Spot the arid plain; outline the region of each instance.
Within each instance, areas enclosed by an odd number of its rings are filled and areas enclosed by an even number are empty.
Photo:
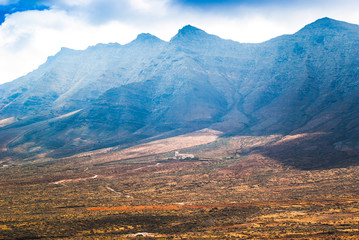
[[[359,196],[358,192],[359,167],[354,164],[342,167],[315,166],[311,168],[301,159],[303,165],[280,161],[281,147],[288,151],[303,148],[313,152],[306,144],[311,138],[318,142],[322,133],[287,136],[241,136],[223,137],[216,131],[206,129],[195,133],[151,142],[120,151],[111,148],[56,160],[39,157],[38,162],[9,162],[0,169],[0,239],[116,239],[139,238],[176,239],[198,239],[202,238],[223,239],[356,239],[359,232]],[[194,159],[174,159],[174,150],[195,155]]]

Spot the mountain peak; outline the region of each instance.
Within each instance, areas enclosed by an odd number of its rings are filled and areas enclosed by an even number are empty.
[[[184,34],[194,34],[203,32],[204,34],[204,31],[191,25],[187,25],[185,26],[181,29],[177,32],[179,33]]]
[[[138,35],[136,39],[131,42],[132,43],[153,43],[151,44],[158,42],[163,42],[162,40],[155,36],[151,34],[147,33],[142,33]]]
[[[306,33],[315,34],[321,34],[330,32],[332,34],[336,32],[340,32],[345,31],[356,29],[355,31],[357,31],[358,27],[357,25],[333,19],[326,17],[319,19],[312,23],[307,25],[298,32],[299,33],[303,33],[308,34]]]
[[[324,17],[317,20],[311,24],[308,25],[311,25],[313,27],[328,28],[332,28],[339,25],[344,22],[342,22],[334,19],[332,19],[328,17]]]
[[[60,56],[59,55],[63,56],[66,55],[70,55],[76,52],[79,52],[79,50],[75,50],[70,48],[65,47],[61,47],[60,51],[56,53],[55,57],[56,56]]]
[[[193,41],[206,39],[211,38],[219,38],[217,37],[209,34],[202,30],[191,25],[186,25],[178,31],[178,32],[171,40],[171,42],[184,41]]]
[[[160,40],[160,39],[153,35],[149,33],[142,33],[138,35],[136,39],[138,41],[156,41]]]
[[[324,17],[319,19],[318,19],[314,22],[328,22],[326,23],[331,22],[339,22],[339,21],[328,17]]]

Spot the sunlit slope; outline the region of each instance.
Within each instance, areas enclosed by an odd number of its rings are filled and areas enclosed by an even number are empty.
[[[117,44],[97,45],[82,51],[63,49],[37,70],[15,81],[0,86],[0,120],[14,118],[18,121],[0,128],[3,156],[16,155],[14,149],[22,148],[28,154],[32,155],[26,144],[31,143],[36,153],[48,153],[52,156],[63,156],[111,146],[129,146],[159,135],[168,137],[208,128],[220,131],[226,134],[251,136],[324,132],[321,148],[328,148],[332,151],[358,151],[359,113],[358,109],[359,97],[359,26],[324,18],[306,26],[295,34],[282,36],[260,44],[244,44],[222,39],[191,26],[185,26],[168,43],[148,34],[141,34],[135,41],[123,46]],[[36,128],[26,127],[26,132],[17,130],[40,121],[50,121],[45,124],[37,124]],[[58,119],[56,117],[81,109],[71,116]]]

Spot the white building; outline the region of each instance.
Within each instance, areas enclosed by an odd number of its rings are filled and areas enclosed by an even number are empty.
[[[180,154],[177,150],[175,153],[175,158],[178,159],[185,159],[190,158],[190,159],[194,158],[194,155],[192,154]]]

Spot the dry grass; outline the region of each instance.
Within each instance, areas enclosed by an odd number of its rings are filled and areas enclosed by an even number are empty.
[[[209,129],[205,129],[187,134],[142,144],[119,151],[115,152],[111,152],[112,148],[108,148],[85,153],[80,154],[73,156],[78,158],[83,157],[91,157],[91,159],[85,162],[93,164],[103,163],[108,162],[121,160],[125,159],[136,158],[153,155],[174,151],[191,147],[205,144],[216,141],[222,132],[217,131]]]
[[[290,166],[251,149],[300,141],[313,135],[298,135],[283,137],[279,135],[265,136],[246,136],[229,138],[224,141],[218,138],[218,132],[207,130],[172,138],[155,141],[118,152],[91,152],[90,158],[86,155],[46,162],[36,162],[0,169],[0,239],[32,238],[59,239],[126,239],[130,237],[141,237],[138,233],[143,233],[149,237],[163,239],[321,239],[357,239],[359,231],[359,166],[353,166],[311,170],[304,170]],[[170,159],[162,153],[176,150],[188,146],[193,148],[185,151],[198,155],[199,159],[182,160]],[[193,147],[201,143],[208,143],[201,146]],[[107,163],[97,165],[88,163]]]

